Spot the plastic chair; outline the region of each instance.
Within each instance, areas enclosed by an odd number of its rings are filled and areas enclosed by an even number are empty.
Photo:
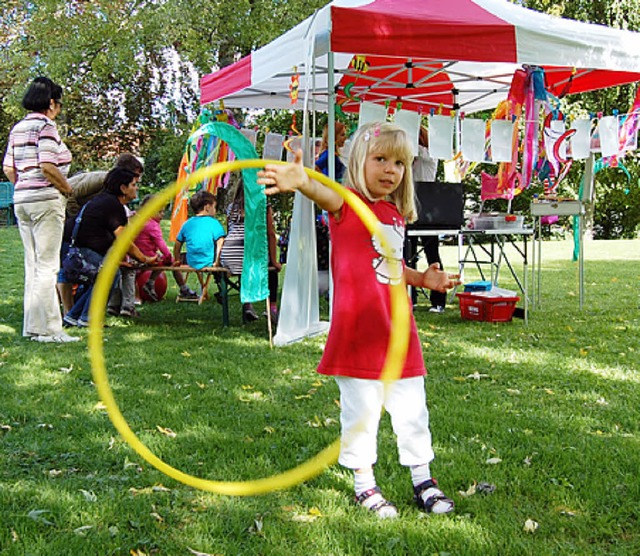
[[[13,199],[14,187],[11,182],[0,182],[0,211],[6,211],[6,225],[8,226],[13,225],[15,221],[13,209]]]
[[[511,202],[515,195],[516,179],[511,179],[502,190],[499,190],[499,177],[490,175],[482,171],[481,176],[481,186],[480,199],[481,197],[480,213],[482,213],[485,200],[503,199],[508,201],[507,213],[511,213]]]

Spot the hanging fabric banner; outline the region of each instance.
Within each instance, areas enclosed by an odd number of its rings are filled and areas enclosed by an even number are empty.
[[[510,162],[512,159],[512,143],[513,125],[511,121],[503,120],[494,120],[491,124],[491,153],[493,162]]]
[[[386,121],[387,112],[387,108],[384,106],[368,102],[362,102],[360,105],[358,127],[370,122],[380,121],[382,122]]]
[[[585,160],[590,157],[591,151],[590,145],[591,139],[590,133],[591,127],[591,119],[575,119],[571,125],[571,129],[575,129],[576,133],[570,138],[572,157],[575,160]]]
[[[461,132],[461,148],[462,158],[468,162],[475,162],[479,163],[485,161],[485,152],[484,148],[485,142],[485,121],[478,119],[470,119],[466,118],[462,120]]]
[[[257,132],[253,130],[242,128],[240,131],[244,137],[248,139],[251,144],[255,147],[256,146]]]
[[[432,157],[443,160],[449,160],[453,158],[453,134],[454,120],[449,116],[431,115],[428,120],[429,152]]]
[[[274,160],[280,161],[282,159],[284,135],[273,133],[267,133],[265,137],[263,152],[263,159]]]
[[[607,116],[600,118],[598,124],[601,150],[603,157],[617,156],[619,152],[618,129],[618,118],[615,116]]]
[[[414,156],[418,156],[418,139],[421,120],[421,116],[418,112],[406,110],[399,110],[395,112],[394,119],[394,123],[400,127],[406,132],[412,147]]]

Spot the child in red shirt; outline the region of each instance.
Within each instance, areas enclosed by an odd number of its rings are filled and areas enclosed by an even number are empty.
[[[431,475],[429,464],[434,459],[424,383],[425,367],[415,322],[412,316],[408,351],[400,379],[388,384],[380,380],[391,328],[391,309],[389,284],[407,283],[413,286],[443,291],[459,283],[458,276],[445,274],[436,263],[423,272],[405,266],[402,254],[406,221],[416,220],[416,213],[411,168],[413,153],[405,132],[393,124],[378,122],[364,125],[356,133],[352,143],[345,184],[357,194],[379,219],[391,252],[390,258],[352,209],[338,193],[309,178],[302,167],[302,151],[297,151],[295,163],[287,165],[266,165],[259,180],[268,195],[298,190],[329,213],[330,235],[332,245],[331,262],[334,290],[331,326],[318,372],[334,376],[340,391],[341,419],[341,446],[339,463],[355,471],[355,493],[357,503],[382,518],[397,517],[397,508],[383,497],[374,477],[373,466],[377,459],[377,434],[382,408],[389,412],[397,441],[400,463],[410,468],[416,502],[421,509],[438,514],[451,512],[455,505],[438,487]]]

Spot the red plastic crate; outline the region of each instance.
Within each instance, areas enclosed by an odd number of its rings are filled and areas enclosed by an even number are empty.
[[[456,293],[456,295],[459,299],[461,315],[462,319],[493,322],[511,322],[516,304],[520,299],[518,296],[512,297],[488,297],[466,292]]]

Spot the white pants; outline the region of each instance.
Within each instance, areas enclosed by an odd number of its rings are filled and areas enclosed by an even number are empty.
[[[60,262],[60,251],[64,224],[66,200],[61,195],[59,199],[29,203],[21,203],[14,206],[24,250],[24,307],[23,336],[52,335],[59,333],[62,329],[62,318],[56,290],[57,275]]]
[[[424,377],[401,379],[389,384],[376,380],[361,379],[346,377],[335,377],[340,391],[341,415],[341,446],[339,463],[347,468],[356,469],[369,467],[377,461],[377,434],[383,407],[390,414],[392,426],[396,435],[400,464],[407,466],[418,465],[428,463],[434,459],[424,383]]]

